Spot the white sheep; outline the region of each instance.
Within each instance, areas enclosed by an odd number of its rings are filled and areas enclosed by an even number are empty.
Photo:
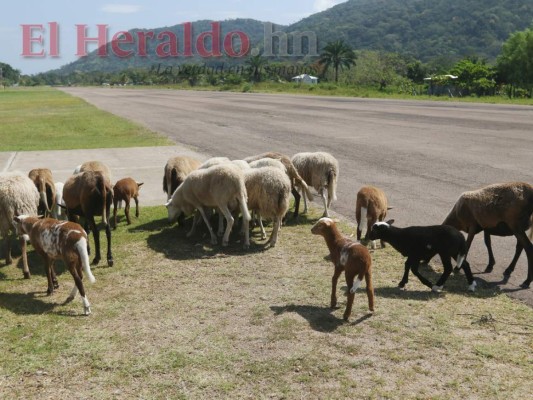
[[[268,152],[243,159],[249,163],[266,158],[278,160],[285,166],[287,174],[291,183],[291,193],[293,194],[295,201],[295,207],[294,218],[298,218],[299,205],[301,197],[297,189],[302,190],[308,199],[312,199],[313,196],[306,183],[299,174],[289,157],[283,154],[275,152]]]
[[[247,206],[247,196],[243,172],[236,166],[230,163],[225,163],[205,169],[199,169],[190,173],[182,184],[173,194],[171,200],[167,202],[168,218],[171,223],[182,213],[190,216],[196,209],[200,213],[210,232],[212,245],[217,243],[217,238],[206,215],[205,208],[216,208],[226,217],[227,225],[223,239],[222,246],[228,246],[229,236],[234,223],[234,219],[230,210],[239,206],[242,213],[245,232],[245,248],[249,247],[249,238],[248,225],[251,218]],[[195,223],[187,236],[189,237],[193,234]]]
[[[291,185],[289,178],[283,171],[275,167],[263,167],[249,170],[245,172],[245,181],[248,198],[248,210],[257,212],[259,216],[259,222],[263,240],[267,237],[262,222],[262,217],[271,218],[274,222],[273,230],[267,243],[273,248],[277,241],[278,233],[282,224],[282,220],[289,208]]]
[[[24,174],[17,172],[9,172],[7,173],[0,173],[0,232],[6,243],[6,264],[12,264],[11,249],[11,243],[9,237],[10,232],[15,231],[12,222],[16,214],[37,215],[37,209],[40,199],[38,191],[32,180]],[[20,242],[22,249],[23,271],[25,279],[30,279],[30,274],[27,261],[26,248],[26,239],[21,237]]]
[[[337,180],[339,175],[339,166],[338,162],[331,154],[324,152],[318,152],[312,153],[307,152],[294,155],[291,160],[299,174],[308,186],[313,186],[321,196],[324,204],[324,211],[323,216],[328,218],[329,214],[328,210],[332,201],[337,200],[336,193]],[[304,191],[304,213],[307,213],[307,199]],[[326,196],[326,189],[327,191],[327,199]]]
[[[250,168],[274,167],[275,167],[286,173],[288,169],[284,166],[282,162],[276,159],[270,158],[263,158],[258,160],[250,162],[249,164]]]
[[[516,236],[519,245],[523,247],[526,253],[528,261],[528,276],[521,286],[528,289],[533,278],[533,245],[527,236],[526,231],[531,227],[531,216],[533,212],[533,186],[523,182],[510,182],[490,185],[480,189],[463,193],[459,198],[443,223],[454,227],[467,233],[466,249],[467,253],[475,235],[483,230],[491,235],[504,236]],[[507,277],[511,275],[512,269],[508,268],[504,273]]]

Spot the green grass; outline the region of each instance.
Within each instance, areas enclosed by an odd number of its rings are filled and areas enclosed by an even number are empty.
[[[150,86],[130,86],[129,89],[136,88],[161,88],[183,90],[216,91],[222,91],[256,93],[269,93],[303,95],[330,96],[390,99],[415,100],[457,102],[482,103],[497,104],[526,105],[533,105],[533,99],[521,98],[515,99],[511,99],[505,96],[488,96],[480,97],[472,96],[451,98],[447,96],[431,96],[422,93],[417,95],[413,95],[409,93],[402,92],[395,88],[390,87],[385,90],[381,91],[374,87],[370,87],[351,85],[344,85],[332,83],[322,83],[315,85],[288,83],[262,82],[254,84],[246,83],[235,85],[224,85],[220,86],[200,85],[191,87],[188,83]]]
[[[127,147],[168,145],[172,144],[169,140],[141,126],[100,110],[81,99],[77,98],[55,89],[49,88],[17,88],[0,91],[0,124],[2,128],[0,132],[0,151],[45,150]]]
[[[58,265],[60,289],[48,297],[41,259],[32,251],[29,256],[32,279],[23,281],[20,265],[0,267],[0,398],[148,398],[152,399],[243,398],[413,398],[434,399],[477,398],[528,398],[533,388],[533,310],[482,284],[475,294],[468,294],[464,275],[452,275],[440,296],[432,293],[411,276],[407,292],[396,289],[403,270],[403,259],[389,247],[372,252],[376,303],[376,315],[369,316],[364,288],[357,293],[350,323],[342,321],[345,303],[343,278],[339,286],[339,310],[328,309],[332,269],[323,239],[309,233],[318,213],[283,226],[277,247],[265,251],[255,235],[251,249],[244,252],[234,236],[228,248],[210,245],[208,234],[200,229],[192,239],[185,239],[186,229],[167,224],[165,207],[145,207],[131,226],[126,226],[123,215],[113,236],[115,267],[92,267],[97,283],[86,287],[94,314],[83,318],[81,299],[63,305],[73,284],[72,278]],[[434,282],[440,268],[422,268],[422,273]],[[354,226],[341,222],[343,232],[353,234]]]

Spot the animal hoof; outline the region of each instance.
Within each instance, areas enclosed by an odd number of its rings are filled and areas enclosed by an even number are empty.
[[[472,281],[474,282],[469,286],[468,291],[471,292],[475,292],[477,285],[476,281]]]
[[[460,269],[459,267],[455,267],[453,270],[454,274],[456,274],[460,273]]]
[[[95,266],[99,264],[100,260],[101,259],[97,259],[95,258],[92,263],[92,265],[96,265]]]
[[[513,270],[506,269],[504,272],[504,277],[509,278],[512,274]]]
[[[108,267],[113,267],[114,263],[113,259],[108,259],[107,261]]]
[[[435,285],[432,287],[432,291],[435,293],[438,293],[442,291],[443,287],[444,286],[440,286]]]
[[[27,272],[22,273],[24,274],[24,279],[30,279],[30,274],[31,273]]]
[[[345,322],[349,322],[349,315],[345,315],[344,314],[343,319]]]
[[[89,316],[91,314],[91,310],[90,307],[84,307],[84,314],[85,316]]]
[[[521,288],[528,289],[530,286],[531,281],[527,280],[523,282],[520,286]]]
[[[70,296],[65,300],[65,304],[72,302],[74,299],[74,297]]]

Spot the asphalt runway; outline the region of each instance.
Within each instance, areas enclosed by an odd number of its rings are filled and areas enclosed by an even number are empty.
[[[440,224],[462,192],[498,182],[519,181],[533,182],[533,107],[445,102],[413,101],[217,92],[99,88],[64,88],[65,92],[78,96],[100,108],[142,124],[171,138],[179,145],[204,156],[223,156],[239,159],[265,151],[276,151],[291,155],[305,151],[328,151],[339,160],[338,202],[334,203],[332,209],[354,221],[355,196],[361,185],[372,184],[384,189],[394,210],[389,213],[398,226]],[[515,238],[492,238],[496,264],[493,274],[479,274],[478,278],[494,283],[501,281],[503,271],[512,258],[515,246]],[[527,258],[522,254],[514,274],[508,284],[501,286],[502,290],[533,305],[533,289],[520,290],[518,286],[527,276]],[[477,272],[484,270],[488,259],[481,235],[477,235],[468,258]],[[156,164],[164,166],[166,154],[162,153]],[[160,186],[162,168],[153,178]]]

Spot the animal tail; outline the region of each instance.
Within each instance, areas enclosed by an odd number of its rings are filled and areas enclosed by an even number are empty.
[[[87,249],[87,239],[83,237],[76,243],[76,247],[82,264],[83,270],[90,282],[92,283],[97,282],[91,270],[90,266],[89,257]]]
[[[40,196],[41,200],[45,206],[46,212],[49,213],[51,212],[48,202],[46,190],[46,184],[43,179],[44,178],[39,178],[39,188]]]
[[[290,179],[295,181],[295,186],[297,186],[301,188],[304,194],[307,198],[307,199],[311,200],[313,199],[313,195],[310,190],[306,182],[303,180],[294,166],[291,161],[291,163],[287,165],[286,164],[288,174],[290,178]]]
[[[362,234],[364,230],[366,233],[367,227],[367,208],[365,207],[361,207],[361,219],[359,223],[359,230],[361,233]]]
[[[249,221],[251,220],[251,216],[248,209],[247,204],[247,199],[246,190],[244,186],[244,184],[240,192],[238,200],[240,204],[241,210],[242,215],[244,220]]]
[[[99,180],[100,185],[100,191],[102,195],[103,206],[102,213],[102,221],[106,226],[108,225],[107,208],[107,191],[105,179],[102,174]]]
[[[335,201],[337,200],[336,190],[337,182],[337,176],[336,171],[332,170],[331,168],[328,172],[328,199]]]

